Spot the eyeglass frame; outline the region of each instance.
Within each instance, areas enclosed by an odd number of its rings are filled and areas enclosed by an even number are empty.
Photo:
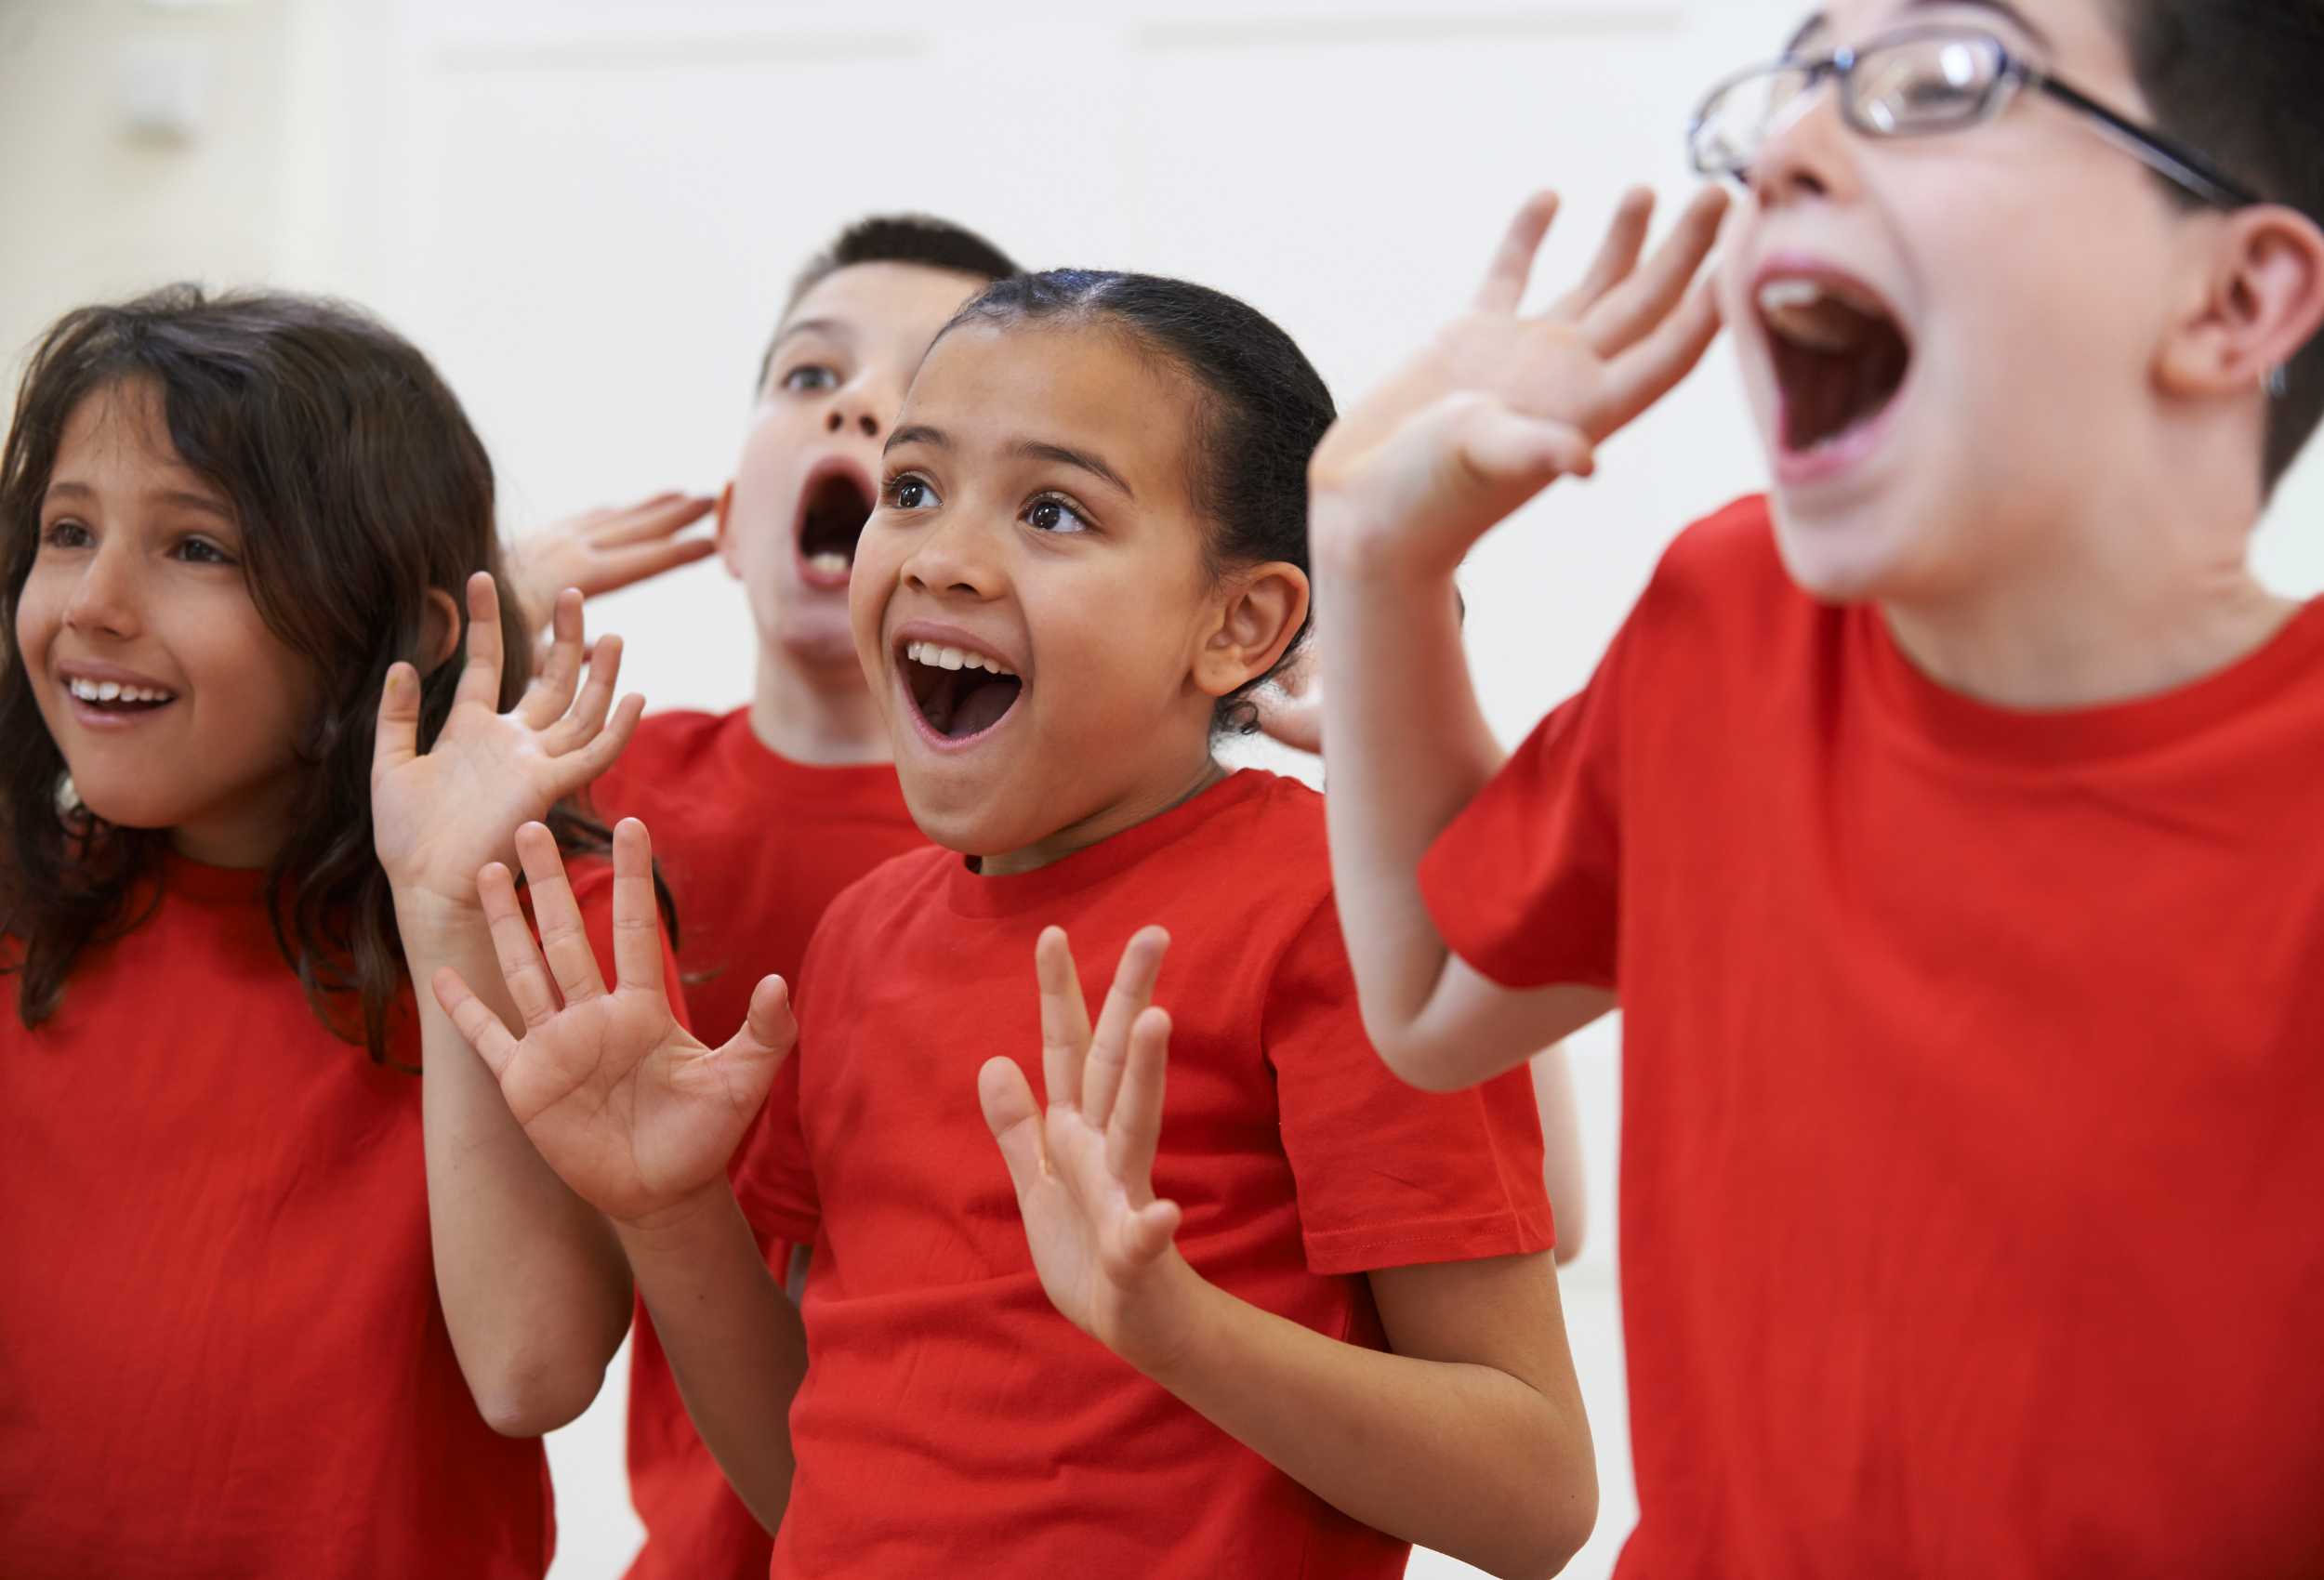
[[[1875,37],[1860,46],[1842,46],[1820,59],[1790,54],[1729,74],[1707,92],[1687,125],[1689,161],[1700,175],[1742,178],[1748,165],[1705,166],[1697,147],[1708,112],[1719,99],[1747,81],[1785,72],[1805,72],[1808,78],[1797,99],[1807,99],[1826,77],[1837,78],[1842,118],[1860,135],[1880,139],[1939,135],[1969,129],[1999,115],[2017,93],[2028,88],[2046,94],[2094,123],[2102,135],[2209,206],[2230,211],[2267,201],[2228,174],[2204,152],[2159,129],[2141,125],[2048,72],[2019,58],[1998,37],[1980,29],[1940,25],[1899,30]],[[1850,87],[1855,70],[1868,53],[1926,38],[1947,38],[1989,45],[1999,60],[1994,85],[1974,116],[1955,125],[1918,133],[1885,130],[1860,120]]]

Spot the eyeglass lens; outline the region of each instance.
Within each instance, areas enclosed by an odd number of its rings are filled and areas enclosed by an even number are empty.
[[[1830,63],[1778,63],[1731,81],[1705,104],[1694,131],[1693,152],[1697,169],[1707,174],[1732,173],[1750,167],[1764,139],[1798,112],[1825,72],[1837,67],[1842,77],[1846,117],[1863,131],[1877,136],[1909,136],[1956,129],[1980,119],[1997,105],[2006,60],[1997,42],[1981,36],[1935,34],[1888,40]]]

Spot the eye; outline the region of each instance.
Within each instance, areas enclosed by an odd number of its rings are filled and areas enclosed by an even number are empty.
[[[931,508],[942,503],[925,479],[914,474],[905,474],[890,481],[887,488],[888,503],[895,508],[908,510]]]
[[[82,548],[91,546],[94,541],[93,535],[86,525],[75,520],[65,518],[51,523],[42,533],[42,542],[45,546],[59,549]]]
[[[793,393],[820,392],[838,388],[842,381],[836,370],[820,364],[802,364],[785,373],[781,387]]]
[[[192,564],[225,566],[232,564],[233,560],[225,549],[205,538],[197,536],[190,536],[179,541],[172,549],[172,556]]]
[[[1063,533],[1089,531],[1090,525],[1077,507],[1065,499],[1054,496],[1044,496],[1036,499],[1026,509],[1022,519],[1038,532]]]

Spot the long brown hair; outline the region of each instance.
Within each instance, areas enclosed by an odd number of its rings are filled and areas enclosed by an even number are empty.
[[[266,625],[310,666],[323,698],[297,747],[310,767],[263,887],[276,940],[322,1023],[382,1061],[404,976],[389,882],[375,855],[368,783],[377,703],[390,665],[419,655],[430,589],[442,589],[463,609],[465,582],[479,569],[502,576],[491,464],[454,395],[415,347],[346,304],[271,292],[208,296],[197,286],[175,285],[127,302],[71,311],[42,336],[21,384],[0,468],[0,921],[22,1024],[32,1028],[56,1013],[81,950],[135,928],[158,899],[166,831],[112,826],[62,794],[66,766],[42,718],[15,631],[19,602],[37,553],[42,507],[68,419],[87,400],[123,383],[156,388],[177,455],[222,492],[241,527],[246,585]],[[531,641],[513,598],[503,597],[501,707],[513,706],[530,679]],[[426,749],[447,717],[462,665],[455,658],[423,678],[419,744]],[[549,819],[565,849],[604,849],[604,826],[563,805]]]

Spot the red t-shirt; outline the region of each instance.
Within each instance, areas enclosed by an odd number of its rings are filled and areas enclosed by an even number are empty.
[[[481,1418],[455,1359],[432,1280],[416,1022],[405,1013],[383,1066],[319,1024],[268,928],[257,874],[205,866],[167,857],[159,909],[125,936],[82,953],[58,1014],[32,1032],[18,1019],[14,978],[0,982],[0,1571],[13,1580],[86,1580],[105,1576],[534,1576],[545,1573],[554,1541],[541,1444],[497,1435]],[[574,884],[601,961],[610,961],[610,870],[593,862],[574,869]]]
[[[1034,942],[1046,925],[1068,928],[1093,1011],[1132,932],[1159,922],[1174,938],[1157,995],[1175,1019],[1155,1190],[1185,1209],[1178,1246],[1201,1274],[1245,1299],[1351,1343],[1382,1345],[1365,1270],[1536,1252],[1552,1244],[1538,1120],[1525,1071],[1456,1097],[1424,1096],[1390,1076],[1364,1036],[1331,898],[1321,798],[1295,782],[1248,770],[1166,814],[1035,872],[988,879],[943,849],[894,859],[833,903],[802,970],[800,1044],[784,1067],[737,1185],[754,1223],[814,1247],[803,1307],[811,1361],[789,1423],[799,1469],[773,1557],[776,1575],[1399,1575],[1408,1547],[1335,1511],[1072,1326],[1040,1290],[1006,1166],[979,1111],[977,1072],[992,1055],[1010,1056],[1041,1089]]]
[[[756,982],[772,972],[795,984],[809,939],[831,898],[887,858],[928,843],[910,817],[891,765],[811,767],[776,756],[756,738],[745,708],[719,717],[681,711],[650,716],[593,793],[600,810],[611,817],[636,816],[645,823],[680,916],[680,961],[692,1029],[714,1047],[741,1028]],[[640,1305],[635,1318],[627,1433],[632,1499],[648,1532],[628,1580],[764,1580],[772,1541],[733,1493],[692,1426],[650,1321]],[[788,1244],[762,1236],[761,1246],[780,1275]]]
[[[1584,693],[1555,711],[1427,855],[1422,888],[1452,948],[1511,988],[1572,981],[1618,989],[1626,1016],[1621,1234],[1639,1526],[1623,1557],[1624,1576],[2278,1576],[2324,1568],[2324,605],[2306,608],[2266,647],[2225,672],[2150,701],[2041,716],[1998,711],[1936,686],[1900,655],[1876,609],[1815,604],[1781,571],[1763,500],[1749,499],[1681,536]]]

